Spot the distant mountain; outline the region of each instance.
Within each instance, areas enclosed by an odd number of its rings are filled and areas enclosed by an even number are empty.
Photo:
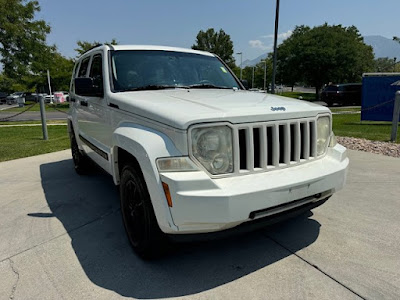
[[[386,57],[392,58],[396,57],[398,62],[400,59],[400,43],[396,42],[391,39],[380,36],[364,36],[364,42],[368,45],[372,46],[375,56],[375,58]],[[268,53],[265,53],[256,58],[252,60],[247,60],[243,61],[243,68],[249,66],[253,66],[260,62],[261,60],[266,58]]]
[[[252,60],[247,60],[243,61],[243,64],[242,62],[243,68],[244,68],[248,66],[253,66],[260,62],[262,60],[266,58],[268,53],[264,53],[266,54],[263,54]]]
[[[398,61],[399,59],[400,61],[400,43],[393,41],[392,39],[386,38],[382,36],[365,36],[363,41],[367,44],[372,46],[374,51],[375,57],[375,58],[386,57],[392,58],[396,57]]]

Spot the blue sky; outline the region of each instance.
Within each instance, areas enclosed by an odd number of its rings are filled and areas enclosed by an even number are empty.
[[[218,30],[222,28],[232,39],[235,52],[243,52],[243,60],[252,59],[271,50],[273,40],[275,9],[276,0],[211,0],[194,1],[186,0],[144,0],[140,1],[128,0],[70,0],[66,1],[54,0],[39,0],[41,10],[36,17],[43,19],[51,25],[52,31],[48,38],[49,44],[56,44],[62,54],[71,57],[76,57],[75,49],[77,40],[98,41],[108,41],[115,37],[120,44],[147,44],[186,47],[191,47],[199,30],[205,30],[212,27]],[[279,32],[282,38],[289,35],[296,25],[316,26],[326,22],[330,24],[355,25],[363,35],[380,35],[390,38],[395,35],[400,36],[399,0],[338,0],[334,1],[320,0],[281,0]],[[239,55],[234,55],[238,64],[240,60]]]

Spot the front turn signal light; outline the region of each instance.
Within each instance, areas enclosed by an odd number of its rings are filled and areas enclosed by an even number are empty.
[[[167,183],[162,182],[163,189],[167,200],[168,206],[171,207],[173,206],[172,201],[172,200],[169,187]]]

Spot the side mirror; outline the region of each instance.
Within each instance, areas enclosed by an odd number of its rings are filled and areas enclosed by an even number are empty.
[[[103,97],[104,95],[103,87],[100,85],[96,85],[94,82],[93,78],[81,77],[80,78],[76,78],[74,79],[75,85],[75,92],[77,95],[86,96],[99,97]]]
[[[240,80],[242,84],[245,88],[247,91],[249,89],[249,85],[247,80]]]

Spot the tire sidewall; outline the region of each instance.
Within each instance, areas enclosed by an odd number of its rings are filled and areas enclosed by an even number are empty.
[[[157,246],[160,242],[161,232],[157,223],[149,194],[143,177],[134,166],[129,164],[124,166],[121,173],[120,190],[121,212],[126,233],[131,244],[136,253],[138,253],[142,258],[151,258],[157,250]],[[126,211],[129,199],[129,195],[127,195],[127,189],[126,185],[129,181],[133,181],[140,193],[141,199],[143,202],[143,209],[140,211],[144,214],[143,217],[144,223],[140,225],[144,239],[140,241],[135,240],[132,234],[133,228],[129,228],[129,221],[127,220],[129,212]]]

